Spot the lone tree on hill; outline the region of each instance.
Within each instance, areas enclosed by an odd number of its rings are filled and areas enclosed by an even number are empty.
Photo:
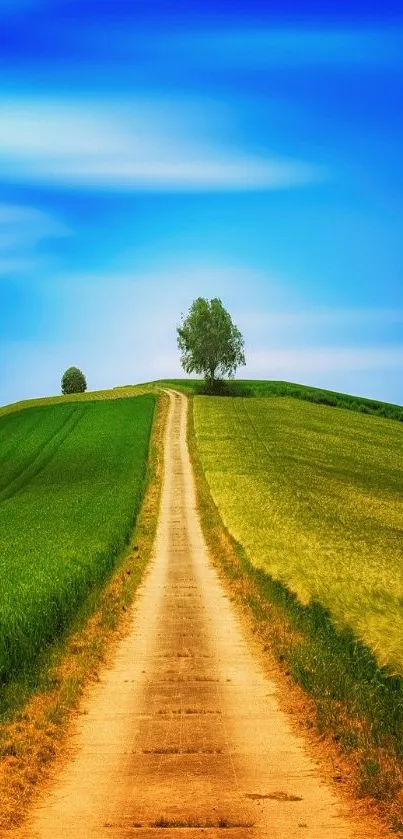
[[[67,394],[80,393],[86,391],[87,387],[86,379],[82,371],[75,367],[69,367],[62,376],[61,385],[62,393]]]
[[[232,321],[231,317],[222,304],[219,298],[209,300],[199,297],[192,304],[186,317],[182,316],[182,323],[177,329],[177,338],[178,346],[181,352],[181,364],[187,374],[194,372],[203,375],[210,388],[213,389],[217,381],[226,375],[232,379],[238,366],[245,365],[244,346],[244,341],[240,331]]]

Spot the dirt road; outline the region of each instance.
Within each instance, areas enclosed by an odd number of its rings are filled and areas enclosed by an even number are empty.
[[[87,697],[76,725],[70,755],[23,830],[24,839],[121,839],[131,837],[172,839],[226,837],[337,839],[370,835],[342,807],[334,792],[320,779],[315,763],[309,758],[277,705],[275,688],[247,646],[240,623],[209,560],[197,516],[192,473],[186,443],[186,398],[173,394],[166,434],[166,452],[163,493],[154,557],[134,607],[131,632],[120,644],[113,662]]]

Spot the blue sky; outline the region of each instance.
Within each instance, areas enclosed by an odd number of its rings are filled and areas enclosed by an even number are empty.
[[[247,366],[238,372],[244,377],[292,380],[403,403],[403,169],[400,158],[403,139],[403,16],[392,2],[278,2],[129,0],[0,0],[0,403],[59,392],[61,373],[72,364],[82,368],[91,390],[180,374],[175,327],[196,296],[220,296],[245,336]]]

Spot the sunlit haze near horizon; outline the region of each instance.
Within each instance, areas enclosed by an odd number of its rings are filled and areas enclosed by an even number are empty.
[[[91,390],[182,375],[176,343],[176,326],[196,296],[220,297],[244,335],[247,365],[238,371],[239,377],[294,381],[403,404],[403,108],[403,13],[401,3],[325,2],[189,0],[0,0],[0,266],[1,330],[0,403],[59,393],[62,372],[72,364],[83,370]]]

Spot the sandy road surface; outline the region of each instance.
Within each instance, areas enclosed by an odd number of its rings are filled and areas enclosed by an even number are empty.
[[[197,516],[192,474],[186,443],[186,398],[173,394],[166,434],[166,453],[164,483],[154,557],[134,607],[131,633],[119,644],[117,656],[87,697],[73,735],[70,755],[18,836],[30,839],[121,839],[131,837],[174,839],[224,837],[287,839],[337,839],[370,835],[342,810],[335,793],[318,778],[317,769],[276,704],[275,688],[249,650],[239,622],[209,560]]]

